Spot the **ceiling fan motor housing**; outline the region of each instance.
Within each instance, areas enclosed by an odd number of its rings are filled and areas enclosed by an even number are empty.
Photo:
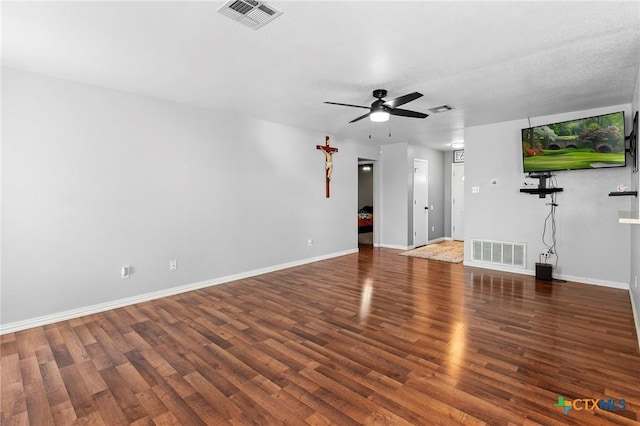
[[[385,105],[384,104],[385,100],[379,99],[375,101],[374,101],[371,106],[371,112],[379,111],[383,111],[388,112],[392,109]]]

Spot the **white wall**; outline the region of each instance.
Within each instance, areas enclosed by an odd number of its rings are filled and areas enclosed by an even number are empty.
[[[398,144],[383,145],[380,150],[380,159],[378,168],[381,186],[380,201],[378,209],[380,213],[379,240],[381,246],[396,248],[405,248],[409,245],[407,237],[409,215],[407,207],[408,185],[410,174],[407,166],[408,148],[408,143],[396,143]]]
[[[482,239],[527,243],[527,270],[533,273],[539,252],[544,248],[541,241],[544,220],[549,211],[549,197],[541,199],[536,195],[520,194],[524,179],[521,156],[520,130],[529,126],[527,119],[465,128],[465,240]],[[628,288],[630,263],[629,254],[630,248],[629,229],[617,223],[618,211],[627,208],[629,200],[622,197],[609,197],[608,193],[621,184],[629,184],[629,170],[624,168],[557,172],[558,185],[565,190],[557,196],[557,246],[560,259],[553,276]],[[530,119],[533,126],[622,110],[630,126],[630,104]],[[465,264],[471,264],[471,244],[465,244]],[[480,187],[480,193],[471,194],[472,186]],[[491,179],[497,179],[498,185],[491,185]]]
[[[207,110],[4,68],[2,75],[2,324],[18,322],[237,273],[357,249],[357,157],[376,154],[352,141],[331,140],[340,150],[335,156],[330,200],[324,197],[324,158],[315,145],[324,144],[324,135],[271,123],[220,115]],[[120,280],[120,268],[132,264],[134,272],[129,280]],[[170,273],[167,262],[176,258],[179,270]],[[314,239],[313,247],[307,247],[307,239]]]

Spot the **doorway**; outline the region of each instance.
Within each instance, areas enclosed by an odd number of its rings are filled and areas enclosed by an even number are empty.
[[[464,163],[453,163],[452,168],[452,179],[451,210],[452,214],[451,223],[452,227],[451,234],[453,240],[464,241]]]
[[[358,159],[358,214],[357,218],[358,224],[358,244],[374,245],[374,162],[370,160]]]
[[[428,232],[429,226],[428,215],[429,211],[428,196],[428,162],[425,160],[414,159],[413,194],[413,229],[414,231],[413,246],[418,247],[426,245],[428,241]]]

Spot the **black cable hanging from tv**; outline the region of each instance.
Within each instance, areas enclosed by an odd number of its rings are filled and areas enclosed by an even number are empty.
[[[551,202],[546,204],[546,205],[550,206],[550,210],[544,221],[544,224],[542,236],[542,242],[546,249],[541,252],[538,259],[542,262],[542,257],[544,256],[544,263],[547,263],[548,256],[554,256],[555,258],[553,269],[557,268],[559,258],[557,249],[556,230],[556,209],[558,206],[556,199],[557,193],[550,193]],[[555,175],[550,176],[550,183],[549,188],[557,188],[557,183]],[[550,235],[551,241],[547,242],[547,230],[550,224]]]

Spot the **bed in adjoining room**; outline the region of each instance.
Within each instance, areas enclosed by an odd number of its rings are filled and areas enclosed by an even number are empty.
[[[367,233],[373,231],[373,210],[372,206],[363,206],[358,212],[358,233]]]

